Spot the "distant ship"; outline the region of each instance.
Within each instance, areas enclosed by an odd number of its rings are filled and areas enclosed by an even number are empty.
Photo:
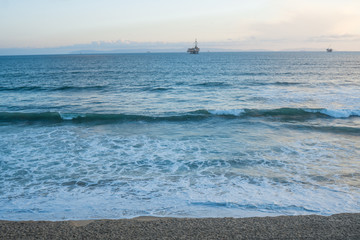
[[[187,52],[191,54],[198,54],[200,50],[201,49],[197,47],[197,39],[195,39],[195,44],[194,42],[195,46],[194,48],[188,48]]]
[[[334,50],[331,48],[327,48],[326,51],[328,52],[332,52]]]

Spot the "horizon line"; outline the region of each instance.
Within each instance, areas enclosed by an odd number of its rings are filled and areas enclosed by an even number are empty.
[[[16,53],[3,54],[0,52],[0,56],[0,57],[19,56],[46,56],[69,55],[106,55],[129,54],[173,54],[171,53],[182,54],[180,53],[189,54],[185,51],[170,51],[156,50],[152,51],[148,50],[141,50],[131,49],[135,51],[124,51],[124,52],[113,50],[115,51],[106,51],[86,50],[80,51],[82,50],[72,52],[62,53]],[[209,50],[200,52],[200,54],[217,53],[277,53],[281,52],[296,53],[327,53],[326,50],[264,50],[266,49],[260,50],[255,49],[251,50],[243,50],[225,49],[223,50],[217,50],[211,51]],[[336,51],[336,50],[331,53],[327,54],[340,53],[356,53],[360,51],[356,50],[352,51],[345,50],[341,51]],[[0,51],[3,50],[0,47]]]

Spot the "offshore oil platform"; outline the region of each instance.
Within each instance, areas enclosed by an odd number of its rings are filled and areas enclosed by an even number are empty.
[[[332,46],[330,44],[329,46],[326,50],[326,52],[332,52],[334,50],[330,47]]]
[[[200,50],[201,49],[197,47],[197,39],[195,39],[194,46],[195,44],[194,48],[188,48],[187,52],[191,54],[198,54]]]

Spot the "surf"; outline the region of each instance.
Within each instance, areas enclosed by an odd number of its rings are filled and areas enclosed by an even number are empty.
[[[107,114],[95,113],[73,113],[51,112],[36,112],[32,113],[20,112],[0,112],[0,121],[6,122],[27,121],[36,121],[59,122],[66,121],[81,122],[104,121],[115,121],[119,122],[136,121],[156,122],[157,121],[196,121],[213,118],[233,119],[234,118],[274,118],[300,120],[304,120],[318,118],[335,118],[344,119],[354,117],[360,117],[360,110],[354,109],[340,109],[336,110],[330,109],[319,109],[297,108],[279,108],[275,109],[240,109],[218,110],[209,110],[203,109],[187,112],[171,113],[155,114],[151,115],[112,113]]]

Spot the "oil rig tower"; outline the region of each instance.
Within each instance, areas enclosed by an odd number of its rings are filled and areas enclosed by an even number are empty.
[[[195,39],[194,45],[196,46],[193,48],[188,48],[187,52],[191,54],[198,54],[200,50],[200,48],[198,48],[197,43],[197,39]]]

